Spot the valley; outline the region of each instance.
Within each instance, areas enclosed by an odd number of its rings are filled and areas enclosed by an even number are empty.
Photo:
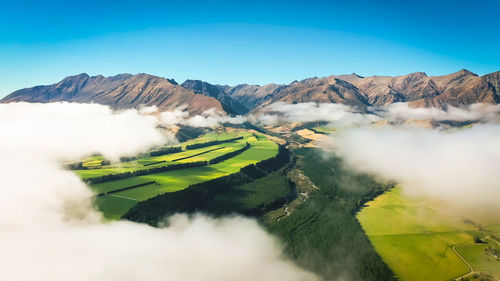
[[[498,221],[487,222],[480,218],[468,219],[447,214],[428,202],[413,201],[400,193],[399,187],[357,167],[347,165],[338,153],[338,139],[354,129],[362,127],[373,129],[401,128],[426,129],[451,134],[471,130],[482,122],[498,122],[498,72],[479,76],[465,69],[448,75],[430,76],[420,72],[399,76],[378,76],[362,77],[356,74],[309,78],[287,84],[250,85],[244,84],[233,86],[212,84],[199,80],[187,80],[179,85],[175,80],[146,74],[124,74],[108,77],[83,74],[68,77],[55,84],[18,90],[2,99],[0,103],[33,102],[37,103],[70,102],[104,104],[113,112],[134,112],[156,122],[156,129],[180,140],[155,147],[138,155],[126,155],[112,162],[99,154],[88,155],[79,161],[64,164],[94,191],[93,203],[107,221],[128,220],[160,227],[169,225],[166,218],[179,213],[191,214],[202,213],[218,218],[239,215],[255,219],[262,227],[282,241],[286,256],[295,263],[325,280],[400,280],[404,281],[468,279],[477,280],[499,279],[498,244]]]
[[[400,280],[404,281],[431,280],[484,280],[482,278],[498,278],[500,261],[496,257],[500,248],[497,234],[500,229],[500,220],[467,220],[442,211],[429,203],[410,199],[401,194],[401,189],[390,183],[382,183],[368,175],[351,171],[331,152],[323,157],[321,138],[333,138],[339,128],[312,123],[287,129],[277,126],[268,127],[261,132],[246,129],[222,128],[178,144],[162,147],[118,163],[110,163],[99,155],[84,159],[73,171],[89,183],[103,176],[114,176],[126,173],[146,173],[89,184],[97,194],[95,203],[108,220],[125,219],[162,227],[165,218],[176,213],[206,213],[216,217],[235,214],[256,218],[260,224],[283,241],[287,255],[302,267],[319,275],[326,280],[343,277],[358,280]],[[178,165],[188,165],[171,171],[155,171],[156,168],[174,167]],[[212,162],[220,157],[222,161]]]

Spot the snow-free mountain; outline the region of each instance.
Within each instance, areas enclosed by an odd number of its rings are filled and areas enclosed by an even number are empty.
[[[397,102],[408,102],[415,107],[435,107],[444,108],[449,105],[459,107],[477,103],[496,104],[500,102],[500,71],[481,76],[464,69],[448,75],[436,76],[428,76],[423,71],[400,76],[377,76],[363,77],[355,74],[345,75],[336,75],[320,78],[315,77],[293,82],[287,85],[271,84],[261,86],[244,84],[233,86],[212,84],[198,80],[187,80],[179,85],[175,80],[144,74],[121,74],[109,77],[81,74],[67,77],[60,82],[52,85],[32,87],[15,91],[1,100],[3,103],[19,101],[32,102],[44,102],[63,101],[105,104],[117,109],[156,105],[161,110],[170,110],[182,106],[192,114],[199,114],[211,109],[220,114],[245,114],[251,111],[258,111],[265,106],[276,102],[291,103],[313,102],[320,103],[340,103],[354,106],[362,110],[370,106],[384,106]]]

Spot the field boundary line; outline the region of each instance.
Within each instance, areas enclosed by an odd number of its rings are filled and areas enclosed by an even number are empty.
[[[187,159],[198,156],[204,154],[214,151],[219,150],[224,148],[226,147],[221,147],[213,149],[212,149],[196,154],[189,156],[179,158],[171,160],[173,161],[171,162],[174,162]]]
[[[116,197],[124,199],[126,199],[139,202],[139,200],[135,199],[122,196],[111,194],[107,194],[110,196]]]

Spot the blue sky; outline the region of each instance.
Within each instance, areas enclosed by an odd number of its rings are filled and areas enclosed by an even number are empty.
[[[57,82],[66,76],[85,72],[91,75],[103,74],[107,76],[122,73],[147,73],[176,79],[179,83],[189,78],[201,79],[213,83],[234,85],[241,83],[261,84],[272,83],[287,83],[309,77],[356,72],[361,75],[400,75],[421,70],[430,75],[447,74],[465,68],[481,75],[500,70],[500,1],[427,1],[359,1],[192,1],[69,1],[21,1],[2,0],[0,12],[0,97],[20,88]]]

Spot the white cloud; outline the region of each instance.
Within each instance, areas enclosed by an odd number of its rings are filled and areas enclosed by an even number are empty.
[[[373,108],[378,115],[385,119],[392,120],[406,120],[410,119],[417,120],[428,120],[430,119],[440,121],[498,121],[500,112],[500,104],[496,105],[484,104],[473,104],[464,108],[459,108],[451,106],[448,106],[446,110],[432,107],[430,108],[418,108],[410,107],[408,103],[396,103],[383,107]]]
[[[351,167],[363,171],[373,173],[387,179],[398,181],[408,194],[420,195],[435,199],[439,199],[463,210],[469,210],[476,207],[498,209],[498,200],[500,193],[500,175],[498,171],[500,160],[500,125],[485,124],[451,133],[419,128],[405,129],[391,127],[383,128],[361,128],[346,130],[339,135],[336,143],[338,152]]]
[[[150,114],[155,113],[159,111],[158,107],[155,105],[151,105],[153,106],[143,106],[139,108],[139,113],[144,115],[146,114]]]
[[[257,122],[267,125],[271,125],[279,123],[284,123],[295,122],[297,123],[323,121],[329,122],[335,126],[345,126],[365,124],[369,124],[377,121],[381,118],[371,114],[361,114],[351,107],[343,104],[323,103],[318,104],[313,102],[293,104],[289,104],[278,102],[265,107],[260,111],[263,113],[252,118]]]
[[[185,125],[193,127],[213,127],[218,126],[224,124],[241,124],[247,121],[246,117],[242,116],[237,116],[233,117],[220,114],[213,109],[210,109],[204,112],[200,115],[191,116],[188,111],[185,110],[186,106],[180,107],[170,111],[161,112],[160,117],[162,124],[167,125],[173,125],[178,124]]]
[[[157,119],[150,116],[141,116],[135,109],[115,113],[103,105],[58,103],[52,104],[40,104],[12,103],[0,105],[0,129],[2,141],[0,148],[1,193],[0,200],[0,259],[2,279],[13,281],[46,281],[71,280],[75,281],[148,280],[196,281],[203,280],[285,280],[294,281],[317,280],[314,276],[298,268],[283,258],[280,245],[252,220],[236,217],[218,220],[200,216],[191,218],[181,215],[172,218],[169,227],[160,229],[125,221],[103,223],[100,216],[91,206],[92,192],[76,175],[61,168],[61,160],[76,160],[83,156],[97,152],[112,158],[143,151],[151,146],[163,143],[167,139],[156,130]]]

